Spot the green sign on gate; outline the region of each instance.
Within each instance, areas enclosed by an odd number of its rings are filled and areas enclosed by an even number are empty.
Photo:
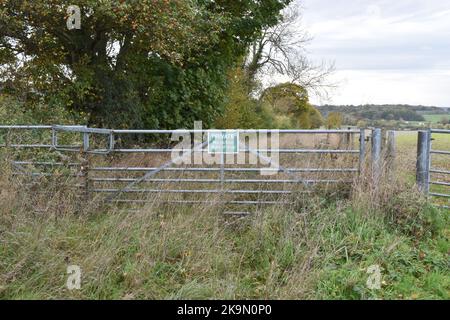
[[[213,154],[235,154],[239,153],[239,135],[238,131],[232,130],[225,130],[221,131],[212,131],[208,132],[208,153]]]

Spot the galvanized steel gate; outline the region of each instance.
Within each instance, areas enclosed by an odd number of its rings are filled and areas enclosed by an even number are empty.
[[[438,135],[450,135],[450,130],[445,130],[429,129],[428,131],[419,131],[418,144],[417,177],[417,181],[420,189],[428,196],[433,199],[433,203],[442,208],[450,209],[450,154],[450,150],[438,150],[435,146],[439,141],[440,139]]]
[[[63,167],[76,181],[73,186],[80,189],[80,194],[86,197],[103,196],[107,201],[125,204],[141,204],[151,202],[159,202],[175,204],[190,204],[209,203],[223,205],[227,214],[248,214],[252,207],[292,202],[292,195],[312,192],[312,187],[350,186],[363,167],[366,154],[366,133],[365,129],[333,130],[234,130],[239,136],[241,141],[238,154],[244,155],[245,162],[238,164],[227,159],[240,156],[227,157],[222,154],[218,163],[210,164],[178,164],[182,158],[207,156],[209,143],[201,135],[222,130],[117,130],[89,128],[84,126],[0,126],[0,131],[8,132],[0,147],[14,149],[15,159],[10,159],[16,175],[25,175],[34,178],[54,176],[57,169]],[[172,134],[190,136],[192,140],[191,150],[173,148],[173,143],[168,143]],[[378,129],[373,131],[373,144],[372,157],[380,157],[380,133]],[[262,144],[251,144],[252,135],[267,137],[269,142]],[[31,132],[25,142],[21,134],[15,136],[14,132]],[[279,135],[279,145],[273,146],[271,140],[274,135]],[[273,154],[279,154],[279,163],[274,163]],[[257,164],[246,161],[253,157],[258,160]],[[330,142],[331,136],[340,138]],[[179,152],[179,157],[168,156]],[[139,145],[129,145],[139,140]],[[40,152],[26,152],[31,149]]]

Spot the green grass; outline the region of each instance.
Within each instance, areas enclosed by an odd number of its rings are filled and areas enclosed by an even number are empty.
[[[397,143],[400,147],[405,148],[411,149],[417,148],[417,139],[418,135],[417,131],[401,131],[397,133]],[[450,134],[442,134],[433,134],[433,146],[443,149],[450,150]]]
[[[414,178],[417,133],[399,133],[397,167],[402,174],[408,176],[409,183],[395,180],[383,183],[376,193],[368,183],[355,189],[350,198],[317,196],[294,200],[296,205],[259,209],[255,215],[244,220],[226,219],[220,213],[223,208],[210,206],[180,207],[150,205],[136,212],[127,213],[114,208],[87,207],[81,214],[65,190],[54,190],[47,204],[48,209],[44,215],[32,214],[32,206],[36,205],[32,194],[24,193],[19,197],[13,180],[6,176],[0,177],[0,265],[0,299],[293,299],[450,299],[449,261],[450,247],[449,212],[431,207],[412,185]],[[82,270],[81,290],[70,291],[66,287],[68,265],[79,265]],[[382,271],[382,286],[380,290],[369,289],[366,284],[368,267],[378,264]],[[436,135],[435,146],[450,149],[450,135]],[[447,167],[450,162],[442,160],[439,164]]]
[[[397,143],[399,150],[399,161],[402,163],[404,171],[410,181],[415,181],[415,165],[417,150],[417,132],[398,132],[397,137]],[[450,134],[433,134],[433,149],[436,150],[450,151]],[[432,168],[450,171],[450,156],[446,155],[432,155]],[[435,193],[450,194],[450,188],[446,186],[432,185],[429,190]],[[447,182],[450,183],[450,175],[431,174],[431,181]],[[434,199],[435,203],[442,205],[450,205],[450,199],[440,198]]]
[[[241,221],[224,219],[214,207],[183,208],[150,206],[133,213],[111,212],[77,215],[61,212],[38,217],[22,209],[15,200],[3,195],[1,206],[0,241],[6,245],[0,247],[0,299],[7,299],[130,299],[284,299],[449,299],[448,256],[450,248],[448,214],[429,207],[406,189],[391,198],[383,200],[381,208],[373,209],[358,206],[358,200],[344,199],[326,203],[320,198],[310,198],[291,207],[267,208],[255,216]],[[79,265],[83,270],[81,290],[70,291],[66,289],[66,269],[69,264]],[[372,290],[367,287],[367,267],[378,264],[382,269],[382,290]]]
[[[450,119],[450,117],[449,115],[441,114],[425,114],[427,115],[423,115],[423,116],[427,122],[435,124],[439,123],[444,119]]]

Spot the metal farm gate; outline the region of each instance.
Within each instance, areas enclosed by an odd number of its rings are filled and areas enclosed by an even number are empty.
[[[221,206],[225,214],[248,215],[255,207],[292,203],[296,195],[332,188],[338,191],[349,189],[365,164],[366,152],[366,129],[334,130],[117,130],[89,128],[84,126],[0,126],[0,148],[11,163],[14,175],[23,176],[30,180],[28,185],[36,185],[42,177],[68,181],[71,187],[76,188],[82,201],[92,198],[100,198],[106,201],[133,207],[137,205],[152,202],[187,205],[209,203]],[[376,171],[381,152],[381,130],[375,129],[372,133],[372,159]],[[182,139],[183,148],[177,147]]]
[[[418,144],[417,177],[418,185],[422,191],[432,199],[434,204],[443,208],[450,209],[450,147],[441,142],[445,141],[444,136],[450,135],[450,130],[445,130],[429,129],[428,131],[419,131]]]

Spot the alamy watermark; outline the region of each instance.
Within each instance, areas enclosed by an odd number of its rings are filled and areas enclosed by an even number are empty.
[[[67,268],[67,274],[69,275],[66,282],[66,286],[68,290],[80,290],[81,288],[81,278],[82,272],[80,266],[76,265],[69,265]]]
[[[381,288],[382,282],[382,278],[381,267],[378,265],[371,265],[367,270],[367,274],[369,274],[369,276],[366,283],[367,287],[372,290],[380,290]]]
[[[68,16],[66,22],[67,28],[70,30],[78,29],[77,30],[81,29],[81,11],[79,6],[75,5],[69,5],[66,12]]]

